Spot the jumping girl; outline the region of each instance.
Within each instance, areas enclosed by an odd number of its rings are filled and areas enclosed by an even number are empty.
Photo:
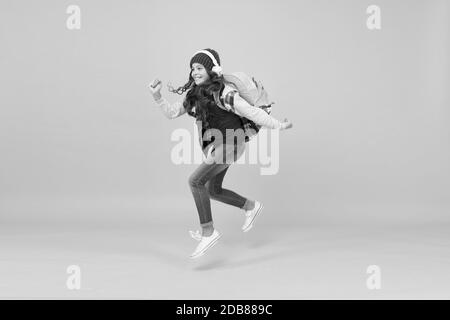
[[[229,166],[239,158],[245,150],[245,142],[249,140],[244,134],[242,118],[247,118],[256,124],[267,128],[284,130],[292,127],[292,123],[286,119],[282,122],[274,118],[260,108],[251,105],[239,95],[236,89],[224,82],[218,53],[211,49],[204,49],[195,53],[190,61],[190,71],[188,83],[176,90],[169,85],[169,91],[180,95],[186,92],[185,98],[181,101],[171,104],[161,96],[162,83],[157,78],[148,86],[156,102],[167,118],[173,119],[186,113],[196,119],[199,130],[200,142],[205,158],[196,170],[189,176],[189,185],[197,208],[202,232],[190,232],[191,236],[199,242],[190,258],[196,258],[202,256],[206,251],[216,244],[221,235],[213,226],[210,198],[243,209],[245,214],[245,220],[241,230],[245,232],[249,231],[262,208],[262,203],[244,197],[230,190],[222,188],[222,183]],[[224,105],[235,112],[229,112],[219,107],[213,95],[217,93]]]

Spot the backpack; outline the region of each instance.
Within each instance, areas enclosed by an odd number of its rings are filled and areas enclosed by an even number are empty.
[[[260,81],[257,81],[246,74],[242,72],[236,72],[229,74],[223,74],[224,82],[234,88],[238,92],[241,97],[251,105],[262,109],[269,114],[271,113],[271,105],[275,103],[269,101],[268,95]],[[215,92],[214,97],[216,104],[223,109],[230,112],[234,112],[233,103],[233,92],[228,93],[224,98],[221,98],[219,92]],[[257,134],[262,126],[256,124],[252,121],[244,117],[240,117],[246,135],[245,142],[249,141],[251,137]],[[225,107],[225,101],[231,108],[232,109]]]

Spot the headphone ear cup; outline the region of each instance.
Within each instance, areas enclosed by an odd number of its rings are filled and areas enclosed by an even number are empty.
[[[217,66],[217,65],[213,67],[212,70],[214,72],[220,76],[221,74],[222,76],[222,70],[221,66]]]

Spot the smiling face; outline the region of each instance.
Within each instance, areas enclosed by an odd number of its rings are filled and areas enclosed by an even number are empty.
[[[207,72],[207,71],[203,65],[198,63],[193,63],[191,71],[191,74],[194,80],[196,85],[200,85],[202,83],[206,81],[210,78]]]

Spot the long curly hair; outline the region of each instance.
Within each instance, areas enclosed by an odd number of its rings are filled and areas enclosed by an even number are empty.
[[[198,120],[202,121],[204,126],[207,126],[209,122],[209,118],[208,109],[216,104],[213,96],[214,92],[221,92],[225,85],[223,76],[211,71],[207,69],[209,79],[199,85],[196,85],[190,72],[188,83],[176,89],[169,85],[169,91],[181,95],[187,91],[183,105],[189,115],[194,117]]]

